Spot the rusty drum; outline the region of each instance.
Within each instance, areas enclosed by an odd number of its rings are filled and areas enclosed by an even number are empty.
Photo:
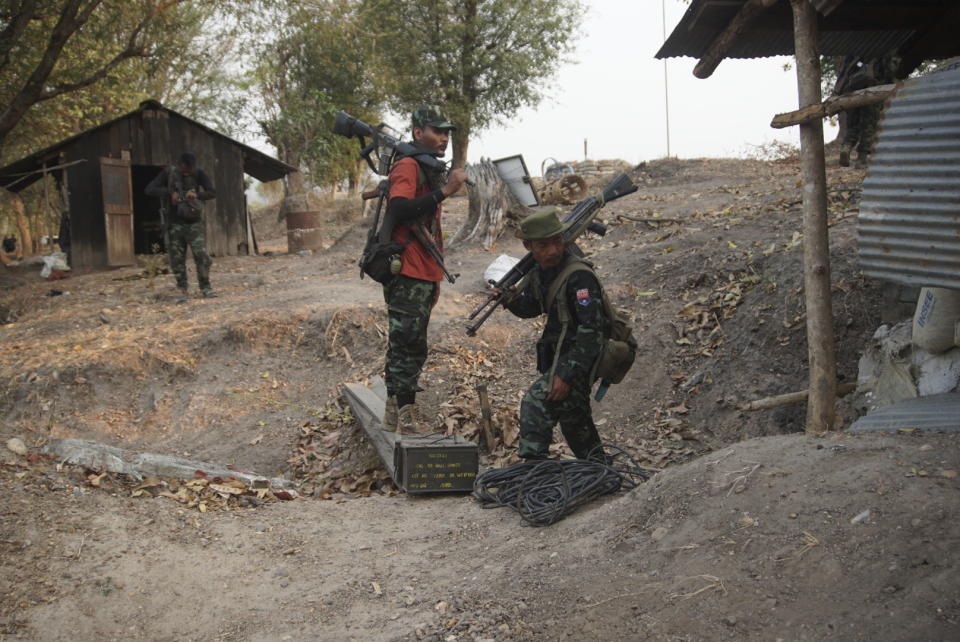
[[[325,238],[321,212],[316,210],[307,210],[301,211],[293,210],[286,213],[288,249],[289,254],[304,250],[315,250],[322,248]]]

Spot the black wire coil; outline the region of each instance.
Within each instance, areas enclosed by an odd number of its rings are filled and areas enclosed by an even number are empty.
[[[545,526],[555,523],[582,505],[605,495],[635,488],[642,481],[650,477],[625,450],[615,445],[605,444],[603,453],[591,453],[590,459],[528,460],[504,468],[487,470],[476,477],[474,484],[473,494],[483,508],[507,507],[516,511],[527,524],[534,526]]]

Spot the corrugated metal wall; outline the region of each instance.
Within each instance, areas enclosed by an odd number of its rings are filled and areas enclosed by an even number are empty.
[[[865,275],[911,286],[929,286],[960,289],[960,62],[923,77],[907,81],[885,109],[876,146],[864,184],[859,217],[859,248],[862,270]]]

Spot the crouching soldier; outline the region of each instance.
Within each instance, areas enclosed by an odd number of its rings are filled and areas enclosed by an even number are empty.
[[[526,459],[547,458],[555,424],[559,423],[563,435],[575,456],[582,459],[602,457],[601,442],[592,417],[590,394],[596,365],[603,349],[610,323],[603,303],[601,286],[591,266],[571,252],[565,244],[562,234],[566,227],[559,220],[556,207],[535,212],[522,221],[516,234],[537,264],[519,285],[517,293],[504,304],[517,317],[532,318],[547,313],[547,320],[542,336],[536,346],[539,377],[528,389],[521,403],[519,456]]]

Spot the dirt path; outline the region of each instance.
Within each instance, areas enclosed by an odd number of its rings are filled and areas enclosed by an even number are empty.
[[[483,511],[468,497],[415,498],[393,494],[339,400],[339,383],[366,379],[382,370],[385,319],[379,287],[357,278],[355,263],[363,231],[357,226],[330,250],[314,256],[217,258],[213,278],[222,298],[176,306],[166,280],[121,280],[137,270],[86,274],[52,285],[29,275],[1,301],[17,318],[0,335],[3,418],[0,440],[18,436],[32,449],[30,458],[0,452],[0,637],[19,640],[206,639],[240,640],[775,639],[953,639],[960,633],[960,592],[956,578],[958,457],[954,435],[838,435],[822,440],[794,433],[803,425],[803,407],[743,414],[737,403],[806,386],[796,164],[747,161],[688,160],[651,163],[637,174],[642,190],[607,207],[608,236],[583,242],[618,304],[632,311],[642,350],[637,367],[595,410],[601,433],[664,472],[632,492],[592,505],[548,529],[525,528],[509,510]],[[487,463],[501,466],[513,452],[517,402],[533,371],[535,325],[497,313],[475,339],[463,336],[464,312],[480,302],[482,269],[501,251],[519,253],[518,242],[506,237],[492,253],[465,247],[448,255],[461,280],[447,287],[431,322],[432,351],[421,396],[436,422],[470,437],[479,417],[473,385],[489,383],[501,445]],[[50,437],[78,437],[297,477],[306,496],[293,502],[238,504],[208,513],[104,479],[33,456]],[[860,172],[831,169],[830,190],[835,315],[841,374],[852,381],[860,348],[879,323],[879,287],[859,277],[854,246]],[[446,230],[455,231],[467,203],[452,202]],[[618,216],[677,218],[681,223],[636,223]]]

